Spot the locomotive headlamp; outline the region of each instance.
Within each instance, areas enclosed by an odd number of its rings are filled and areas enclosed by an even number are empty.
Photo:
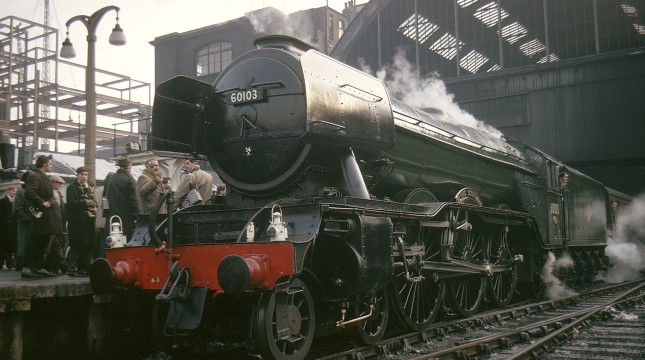
[[[272,220],[271,220],[267,229],[267,236],[273,241],[286,241],[288,237],[287,227],[285,222],[283,222],[283,217],[281,207],[277,205],[273,205],[271,212]]]

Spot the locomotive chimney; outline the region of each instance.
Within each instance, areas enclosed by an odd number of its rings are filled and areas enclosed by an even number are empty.
[[[268,36],[260,37],[254,41],[254,46],[259,49],[264,48],[273,48],[280,49],[300,55],[304,54],[306,51],[311,50],[316,48],[302,41],[295,38],[283,35],[270,35]]]

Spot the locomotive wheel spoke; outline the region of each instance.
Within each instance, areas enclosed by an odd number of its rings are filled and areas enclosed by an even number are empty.
[[[441,309],[445,290],[444,281],[435,281],[431,272],[424,271],[422,267],[424,261],[440,261],[440,233],[426,228],[419,228],[419,235],[413,244],[406,245],[425,245],[425,251],[423,256],[403,256],[394,259],[397,264],[408,261],[408,275],[403,265],[397,266],[395,270],[394,278],[391,285],[392,295],[391,301],[398,316],[405,326],[417,331],[423,331],[429,327]]]
[[[448,292],[456,312],[465,317],[471,316],[477,312],[483,301],[486,289],[486,279],[480,275],[466,275],[449,280]],[[454,239],[454,245],[452,251],[451,258],[459,260],[469,262],[476,264],[483,264],[486,256],[486,249],[482,232],[475,224],[474,229],[467,231],[456,231]]]
[[[315,319],[315,311],[312,297],[307,287],[302,281],[295,279],[291,283],[287,292],[287,303],[282,312],[278,309],[279,315],[287,317],[289,333],[285,335],[284,331],[280,332],[278,328],[278,322],[276,316],[276,292],[262,294],[253,324],[253,334],[260,354],[269,359],[288,360],[303,360],[311,346],[314,337]]]
[[[375,298],[374,309],[371,317],[356,324],[355,330],[359,340],[366,344],[375,344],[381,339],[385,332],[389,318],[389,300],[386,288],[376,292]],[[366,296],[362,297],[359,297],[356,302],[356,316],[359,317],[364,316],[370,313],[371,297]]]
[[[500,307],[505,307],[510,303],[516,287],[517,279],[517,272],[515,266],[509,271],[493,273],[488,279],[488,284],[491,298],[496,305]],[[490,265],[508,265],[513,263],[513,257],[510,251],[507,233],[505,227],[497,226],[489,232],[489,249],[490,249],[488,258]]]

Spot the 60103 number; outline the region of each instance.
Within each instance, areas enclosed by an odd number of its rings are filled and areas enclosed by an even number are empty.
[[[264,92],[261,90],[255,89],[246,90],[234,91],[229,95],[228,100],[229,104],[238,104],[252,102],[260,101],[264,99]]]

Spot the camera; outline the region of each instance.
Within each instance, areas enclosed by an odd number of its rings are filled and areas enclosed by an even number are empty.
[[[38,211],[32,206],[33,207],[29,207],[28,211],[30,212],[31,216],[35,219],[39,219],[41,218],[43,214],[42,211]]]

